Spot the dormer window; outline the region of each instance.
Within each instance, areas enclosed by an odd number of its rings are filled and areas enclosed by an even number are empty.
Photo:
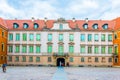
[[[63,30],[63,24],[59,24],[59,29],[62,30]]]
[[[17,23],[13,23],[13,28],[18,28],[19,26]]]
[[[36,30],[39,26],[37,23],[34,23],[34,27]]]
[[[108,24],[104,24],[102,27],[104,28],[102,29],[108,29]]]
[[[94,24],[93,27],[93,29],[98,29],[98,24]]]
[[[83,26],[84,29],[87,29],[88,28],[88,24],[86,22]]]
[[[27,29],[29,26],[27,23],[24,23],[23,26],[23,28]]]

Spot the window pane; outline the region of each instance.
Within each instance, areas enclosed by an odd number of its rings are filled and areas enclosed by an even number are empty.
[[[63,34],[59,34],[59,41],[63,41]]]
[[[18,44],[16,47],[16,51],[14,52],[19,53],[20,51],[20,46]]]
[[[33,62],[33,57],[29,57],[29,62]]]
[[[48,34],[48,41],[52,41],[52,34]]]
[[[101,53],[104,54],[105,54],[105,46],[102,46],[101,49]]]
[[[59,27],[60,30],[63,30],[63,24],[60,24]]]
[[[26,62],[26,57],[24,56],[22,56],[22,61],[25,62]]]
[[[23,41],[27,41],[27,34],[25,32],[23,35]]]
[[[74,36],[75,35],[71,34],[69,36],[69,41],[73,41],[74,40]]]
[[[34,40],[34,35],[32,34],[29,35],[29,40],[32,41]]]
[[[58,50],[59,54],[59,55],[63,55],[63,46],[61,45],[59,45],[59,52]]]
[[[52,53],[52,45],[48,45],[48,53]]]
[[[98,34],[95,34],[94,36],[94,40],[97,41],[99,40]]]
[[[70,62],[73,62],[73,57],[70,57]]]
[[[80,51],[81,53],[85,53],[85,46],[81,46]]]
[[[109,46],[108,49],[108,53],[111,54],[112,54],[112,46]]]
[[[108,41],[112,41],[112,34],[109,34],[108,37]]]
[[[10,44],[8,52],[12,53],[13,51],[13,46],[11,45]]]
[[[29,46],[29,53],[33,53],[34,51],[33,46]]]
[[[41,46],[36,46],[36,53],[40,53],[41,52],[40,47]]]
[[[69,53],[74,53],[74,46],[70,45],[69,48]]]
[[[15,61],[19,61],[19,56],[16,56],[15,59]]]
[[[96,56],[95,58],[95,62],[98,62],[98,58]]]
[[[13,34],[9,34],[9,41],[12,41],[13,39]]]
[[[40,62],[40,57],[36,57],[36,62]]]
[[[51,62],[52,61],[50,56],[49,58],[48,56],[48,62]]]
[[[20,41],[20,34],[16,34],[16,41]]]
[[[41,34],[37,34],[36,37],[36,41],[40,41],[41,36],[39,35]]]
[[[84,62],[84,57],[81,57],[81,62]]]
[[[81,41],[85,41],[85,34],[81,34],[81,39],[80,37]]]
[[[27,51],[27,47],[26,46],[22,46],[22,53],[26,53]]]
[[[115,46],[115,53],[117,56],[118,52],[118,48],[119,47]]]
[[[88,46],[88,53],[92,53],[92,47],[90,46]]]
[[[99,53],[99,51],[98,46],[95,46],[94,48],[94,52],[95,54]]]
[[[102,34],[101,37],[101,41],[105,41],[105,34]]]
[[[88,41],[92,41],[92,34],[88,34]]]

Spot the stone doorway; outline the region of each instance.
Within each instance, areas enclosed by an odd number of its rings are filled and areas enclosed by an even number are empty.
[[[57,58],[56,65],[59,66],[65,66],[65,59],[63,58]]]

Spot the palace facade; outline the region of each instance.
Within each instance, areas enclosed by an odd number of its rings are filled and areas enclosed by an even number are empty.
[[[29,20],[17,20],[19,19],[11,20],[4,20],[6,25],[7,28],[8,26],[8,32],[7,53],[8,58],[7,61],[8,65],[40,65],[38,66],[44,65],[49,66],[47,65],[58,66],[60,65],[60,63],[65,66],[68,62],[70,66],[109,66],[120,65],[120,57],[119,59],[120,53],[119,39],[120,35],[119,32],[120,18],[119,18],[112,20],[88,20],[87,18],[84,20],[75,20],[75,17],[71,20],[65,20],[64,18],[60,18],[56,20],[47,20],[47,18],[43,19],[45,20],[37,20],[33,19]]]

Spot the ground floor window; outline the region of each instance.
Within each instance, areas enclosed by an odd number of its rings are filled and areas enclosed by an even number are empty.
[[[102,62],[105,63],[105,57],[102,57]]]
[[[16,56],[15,59],[16,62],[20,61],[19,60],[19,56]]]
[[[84,57],[81,57],[81,62],[84,62]]]
[[[108,62],[112,62],[112,58],[108,58]]]
[[[40,62],[40,57],[36,57],[36,62]]]
[[[33,62],[33,57],[29,57],[29,62]]]
[[[95,57],[95,62],[98,62],[98,57]]]
[[[8,61],[12,61],[12,56],[8,56]]]
[[[50,56],[49,58],[48,56],[48,62],[51,62],[52,61]]]
[[[26,62],[26,56],[22,56],[22,61],[25,62]]]
[[[73,62],[73,57],[70,57],[69,61],[72,62]]]
[[[92,62],[91,59],[91,57],[88,57],[88,62]]]

